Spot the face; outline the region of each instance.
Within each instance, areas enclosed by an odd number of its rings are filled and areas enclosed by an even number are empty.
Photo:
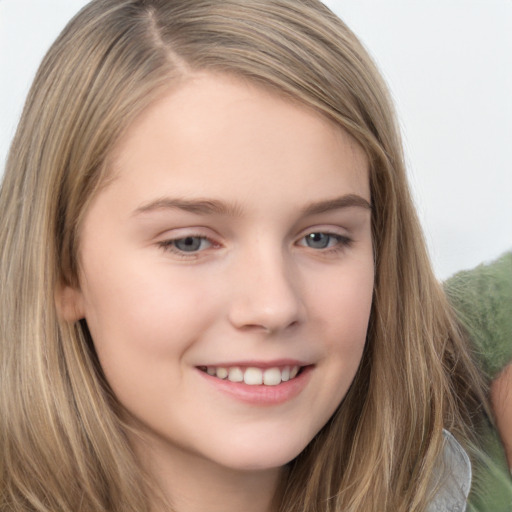
[[[147,444],[159,447],[159,452],[243,471],[277,468],[297,456],[332,415],[349,388],[359,364],[364,347],[373,289],[373,265],[368,164],[362,150],[349,135],[320,115],[262,89],[230,77],[199,74],[149,108],[129,129],[113,154],[112,180],[94,199],[85,215],[80,235],[80,288],[67,290],[74,318],[86,318],[102,368],[109,384],[126,411],[128,420],[144,432]]]

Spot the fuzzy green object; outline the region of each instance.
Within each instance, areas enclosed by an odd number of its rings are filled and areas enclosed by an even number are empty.
[[[485,373],[492,380],[512,359],[512,252],[508,252],[492,263],[480,265],[474,269],[459,272],[445,282],[445,291],[461,322],[471,337],[476,357]]]

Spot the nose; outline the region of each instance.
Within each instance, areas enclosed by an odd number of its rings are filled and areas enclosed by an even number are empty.
[[[232,282],[232,295],[229,310],[229,319],[232,325],[238,329],[249,329],[272,333],[282,332],[303,322],[305,317],[305,308],[298,277],[293,267],[279,251],[260,251],[256,254],[252,254],[239,263]]]

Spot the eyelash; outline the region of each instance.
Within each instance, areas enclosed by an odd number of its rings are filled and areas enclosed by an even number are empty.
[[[165,240],[158,243],[159,247],[180,257],[185,258],[197,258],[201,252],[211,247],[220,246],[216,242],[205,236],[194,234],[178,238]],[[297,245],[309,248],[316,252],[324,254],[338,253],[352,245],[353,240],[345,236],[326,231],[312,231],[302,236],[298,242],[305,242]],[[334,239],[336,243],[332,246],[316,248],[307,245],[307,237],[311,237],[315,235],[321,235],[329,237],[328,244]],[[204,242],[211,244],[205,249],[200,249],[189,251],[183,250],[176,247],[176,243],[187,240],[199,240],[201,244]]]
[[[303,246],[308,247],[324,254],[337,253],[345,249],[350,247],[353,241],[349,237],[326,231],[314,231],[308,233],[300,238],[300,241],[304,241],[304,245],[300,244]],[[322,235],[328,237],[328,244],[331,240],[335,240],[336,243],[332,246],[323,247],[319,248],[314,248],[307,245],[307,237],[312,237],[316,235]]]
[[[185,258],[193,258],[198,256],[202,252],[201,250],[189,251],[185,251],[180,249],[176,247],[176,243],[189,239],[198,240],[202,242],[208,242],[212,246],[219,246],[214,241],[207,237],[200,235],[195,235],[194,234],[172,239],[165,240],[158,243],[159,247],[165,251],[170,252],[180,257]]]

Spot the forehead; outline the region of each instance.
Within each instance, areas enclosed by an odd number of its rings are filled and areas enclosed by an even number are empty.
[[[146,109],[128,128],[113,152],[111,158],[114,181],[123,180],[127,184],[143,179],[148,187],[152,183],[155,194],[172,180],[173,195],[187,195],[192,191],[200,195],[239,193],[237,184],[255,192],[263,187],[278,194],[294,190],[295,178],[301,176],[299,193],[316,190],[326,194],[332,185],[331,178],[369,199],[368,162],[363,149],[344,129],[312,109],[261,87],[232,76],[207,74],[197,74],[190,77],[178,88],[168,92]]]

